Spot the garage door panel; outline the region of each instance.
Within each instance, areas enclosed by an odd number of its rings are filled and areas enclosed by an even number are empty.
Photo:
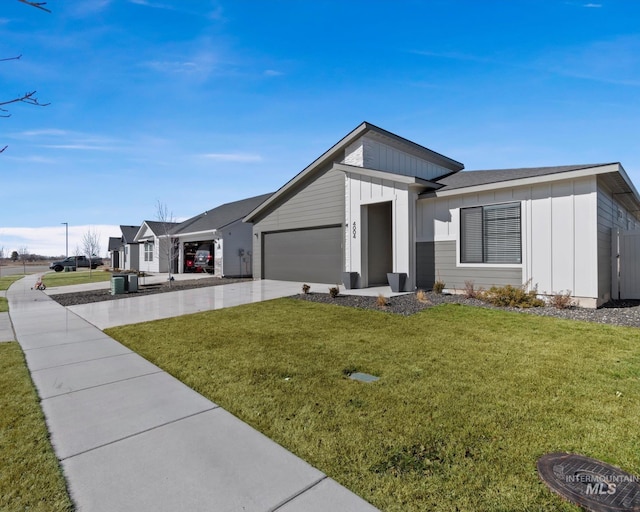
[[[263,257],[264,265],[263,275],[267,279],[329,283],[338,283],[341,277],[342,261],[342,230],[340,226],[324,228],[266,233],[264,237]]]

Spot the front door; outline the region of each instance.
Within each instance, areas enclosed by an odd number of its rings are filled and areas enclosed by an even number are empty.
[[[392,202],[385,202],[383,203],[371,204],[367,206],[367,234],[368,286],[378,286],[388,284],[387,279],[387,273],[393,271],[392,238]]]

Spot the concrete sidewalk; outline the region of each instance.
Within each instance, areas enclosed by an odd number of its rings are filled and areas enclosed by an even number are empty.
[[[12,285],[7,294],[15,333],[24,351],[33,380],[38,390],[56,454],[61,461],[77,511],[240,511],[312,512],[317,511],[372,511],[376,509],[314,468],[111,338],[85,320],[55,302],[42,292],[31,290],[37,276],[28,276]]]

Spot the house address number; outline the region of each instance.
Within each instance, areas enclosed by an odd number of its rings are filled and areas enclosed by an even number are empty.
[[[354,221],[352,225],[352,235],[355,240],[357,233],[356,222]]]

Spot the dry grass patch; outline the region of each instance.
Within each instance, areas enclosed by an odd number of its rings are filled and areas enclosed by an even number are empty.
[[[536,460],[543,454],[556,451],[583,453],[640,475],[640,438],[634,435],[640,413],[640,354],[637,329],[605,326],[454,305],[438,306],[408,317],[287,299],[111,329],[107,332],[384,511],[463,510],[579,510],[549,492],[536,475]],[[345,377],[346,369],[380,376],[376,383],[356,382]]]

